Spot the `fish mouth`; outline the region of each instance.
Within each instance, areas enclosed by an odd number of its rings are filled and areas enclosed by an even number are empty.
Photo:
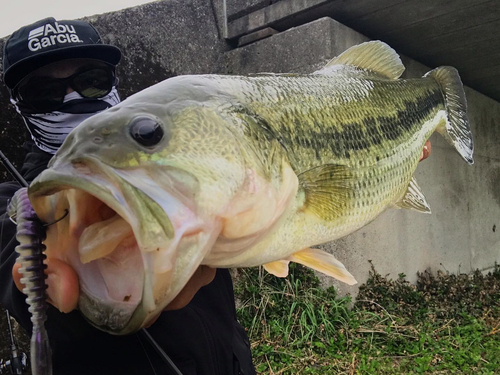
[[[53,213],[54,219],[63,218],[47,228],[45,244],[49,248],[46,252],[48,257],[55,257],[69,264],[75,271],[79,278],[80,293],[77,307],[92,324],[107,332],[121,332],[129,323],[143,296],[145,267],[142,253],[130,224],[106,203],[83,190],[68,187],[47,198],[56,203]],[[43,210],[37,209],[42,221],[48,222]],[[39,198],[33,198],[35,208],[40,205]]]
[[[57,258],[69,264],[78,275],[80,290],[78,308],[90,323],[100,329],[115,334],[124,334],[138,330],[146,321],[150,312],[158,308],[153,293],[152,278],[148,275],[153,263],[149,256],[151,244],[150,237],[155,236],[157,249],[166,245],[174,235],[167,215],[159,210],[152,211],[143,208],[154,206],[153,202],[133,189],[114,175],[111,169],[95,161],[87,160],[60,165],[55,169],[45,170],[33,183],[29,189],[30,200],[40,219],[46,223],[54,223],[47,227],[47,235],[44,243],[47,247],[46,256]],[[144,221],[149,227],[149,231],[145,229]],[[136,199],[129,199],[131,194]]]
[[[60,162],[43,172],[29,187],[28,193],[35,212],[43,222],[50,223],[63,218],[47,228],[47,236],[45,241],[47,257],[58,258],[73,267],[78,275],[80,283],[79,309],[91,324],[104,331],[119,335],[132,333],[145,326],[163,310],[177,295],[187,283],[213,245],[221,230],[221,224],[203,220],[195,212],[194,205],[189,203],[190,199],[179,197],[180,184],[169,182],[167,187],[158,185],[155,180],[142,169],[118,170],[92,158]],[[156,169],[151,175],[159,174]]]
[[[107,205],[84,191],[73,189],[69,189],[64,192],[72,199],[68,201],[71,208],[73,202],[85,202],[84,207],[72,208],[69,219],[69,236],[74,239],[77,250],[67,254],[67,259],[79,276],[80,292],[78,307],[84,316],[94,325],[109,332],[121,332],[127,327],[134,313],[142,300],[145,279],[144,275],[145,269],[141,250],[137,242],[130,224]]]

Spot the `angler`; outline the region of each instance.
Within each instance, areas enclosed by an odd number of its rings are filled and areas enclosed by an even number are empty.
[[[182,373],[186,375],[203,370],[205,374],[215,375],[254,374],[248,340],[243,329],[236,320],[231,279],[228,271],[200,266],[177,298],[168,307],[169,311],[161,312],[155,324],[139,334],[119,337],[107,334],[92,327],[77,311],[71,312],[78,304],[79,282],[77,273],[64,261],[49,256],[47,263],[49,305],[46,326],[53,354],[53,374],[131,374]],[[25,145],[27,156],[20,173],[29,183],[44,170],[69,133],[86,119],[117,104],[119,100],[115,67],[122,55],[117,47],[104,44],[94,27],[83,21],[57,21],[50,17],[21,28],[13,33],[6,42],[3,56],[4,80],[11,95],[11,102],[22,117],[31,135],[31,141]],[[26,330],[36,332],[36,328],[31,322],[25,295],[19,291],[24,289],[19,270],[21,266],[16,251],[16,227],[5,214],[7,203],[22,186],[14,182],[0,184],[0,205],[2,233],[0,247],[0,302]],[[48,361],[32,360],[33,374],[44,374]],[[150,345],[151,339],[157,342],[156,351],[169,354],[170,362],[157,355]],[[30,42],[35,44],[45,39],[54,45],[40,45],[40,49],[28,47]],[[19,214],[28,202],[23,198],[16,198]],[[31,296],[42,291],[27,287],[26,293]],[[70,39],[77,35],[82,42],[67,42],[68,34]],[[31,223],[17,220],[20,226]]]

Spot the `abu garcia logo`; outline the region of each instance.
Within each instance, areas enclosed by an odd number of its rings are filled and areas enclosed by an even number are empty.
[[[84,43],[78,36],[73,25],[63,25],[56,22],[53,24],[46,24],[30,31],[28,37],[28,46],[29,50],[34,52],[44,48],[58,44],[75,43]]]

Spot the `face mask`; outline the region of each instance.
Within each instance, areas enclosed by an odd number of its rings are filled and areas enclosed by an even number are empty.
[[[23,111],[16,100],[11,97],[11,102],[14,104],[17,111],[23,118],[26,125],[36,146],[42,150],[51,154],[55,154],[62,144],[68,134],[82,122],[99,112],[118,104],[120,99],[115,86],[110,93],[102,98],[94,99],[87,99],[83,97],[75,91],[70,93],[65,96],[63,105],[56,111],[43,114],[33,114]]]

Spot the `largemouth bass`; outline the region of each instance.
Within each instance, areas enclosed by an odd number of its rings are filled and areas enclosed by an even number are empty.
[[[440,67],[417,79],[398,79],[404,69],[398,55],[385,43],[374,41],[353,47],[331,61],[321,70],[309,75],[266,74],[247,77],[212,75],[174,77],[135,94],[120,104],[85,121],[71,133],[46,170],[29,187],[30,200],[39,217],[49,223],[69,213],[64,219],[49,227],[46,242],[48,256],[63,260],[75,269],[80,279],[79,309],[93,325],[115,334],[126,334],[139,329],[160,312],[181,290],[200,264],[215,267],[247,267],[261,265],[275,275],[286,276],[289,261],[297,262],[353,285],[355,279],[333,255],[311,247],[347,235],[367,224],[389,207],[411,208],[423,212],[431,211],[413,176],[425,143],[434,131],[439,131],[469,164],[473,164],[473,144],[466,113],[466,100],[458,72],[452,67]]]

